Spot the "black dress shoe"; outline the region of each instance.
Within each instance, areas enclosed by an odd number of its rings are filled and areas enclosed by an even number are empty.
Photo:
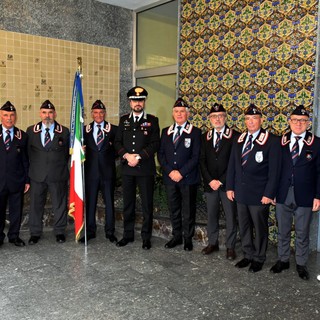
[[[181,245],[182,243],[182,238],[172,238],[170,241],[165,244],[165,248],[173,248],[177,246],[177,245]]]
[[[60,243],[64,243],[66,240],[66,238],[64,234],[60,234],[56,235],[56,242]]]
[[[245,267],[249,266],[249,264],[253,261],[246,258],[245,258],[241,260],[235,264],[235,267],[241,268],[245,268]]]
[[[277,273],[279,273],[283,271],[284,270],[289,269],[290,265],[288,260],[287,262],[283,262],[279,260],[278,260],[276,264],[271,267],[270,272]]]
[[[151,241],[149,240],[143,240],[142,248],[146,250],[149,250],[151,247]]]
[[[96,235],[94,234],[88,234],[87,237],[87,241],[91,240],[92,239],[96,238]],[[81,243],[85,243],[85,236],[84,236],[80,238],[79,241]]]
[[[309,280],[310,276],[306,266],[297,265],[296,267],[299,277],[303,279],[304,280]]]
[[[135,240],[132,238],[123,238],[118,242],[115,244],[119,247],[121,247],[126,246],[129,242],[133,242]]]
[[[261,271],[262,269],[263,264],[264,264],[263,262],[253,261],[252,261],[250,266],[249,268],[249,272],[255,273]]]
[[[29,240],[28,239],[28,243],[29,245],[33,245],[37,243],[38,243],[39,239],[40,241],[40,236],[31,236]]]
[[[118,241],[116,237],[112,234],[113,235],[106,235],[106,239],[109,239],[110,242],[113,243]]]
[[[184,250],[187,251],[192,251],[193,249],[193,244],[191,239],[185,239],[184,246]]]
[[[25,243],[21,238],[17,237],[13,239],[9,239],[9,243],[12,243],[16,246],[22,247],[25,246]]]

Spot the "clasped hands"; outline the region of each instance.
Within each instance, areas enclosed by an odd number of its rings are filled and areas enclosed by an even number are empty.
[[[126,153],[123,158],[126,159],[129,166],[134,167],[138,165],[139,161],[141,158],[139,154],[134,154]]]
[[[183,177],[178,170],[173,170],[169,173],[169,177],[175,182],[178,182],[182,180],[183,178]]]

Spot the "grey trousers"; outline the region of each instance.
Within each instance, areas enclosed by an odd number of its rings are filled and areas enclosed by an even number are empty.
[[[214,245],[218,244],[219,230],[220,203],[221,202],[225,213],[226,223],[226,248],[233,248],[235,247],[237,231],[236,214],[236,203],[229,200],[226,195],[226,192],[218,189],[217,191],[205,192],[207,207],[208,220],[207,227],[208,240],[209,244]]]
[[[278,224],[278,254],[279,260],[285,262],[289,261],[290,255],[291,232],[293,219],[295,224],[295,255],[296,263],[299,265],[305,266],[307,262],[309,254],[309,241],[310,227],[312,219],[312,207],[297,207],[294,196],[294,188],[290,187],[284,204],[276,204],[276,216]]]
[[[43,228],[43,219],[44,209],[47,198],[47,192],[49,191],[51,196],[52,204],[52,208],[54,216],[54,231],[55,235],[64,234],[67,224],[67,198],[68,192],[67,181],[53,182],[37,182],[31,179],[30,198],[30,213],[29,222],[30,234],[33,236],[41,236]]]

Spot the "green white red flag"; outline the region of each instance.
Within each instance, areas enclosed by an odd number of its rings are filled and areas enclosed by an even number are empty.
[[[85,160],[85,156],[83,148],[83,133],[84,121],[83,117],[84,111],[81,79],[81,75],[78,70],[75,75],[71,110],[70,125],[70,151],[71,157],[70,180],[69,208],[68,215],[74,219],[75,235],[75,239],[79,240],[84,224],[84,174],[83,163]]]

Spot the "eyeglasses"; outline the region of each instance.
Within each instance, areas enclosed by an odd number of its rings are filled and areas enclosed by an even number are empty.
[[[290,120],[293,124],[302,123],[300,124],[305,124],[310,121],[309,120],[309,119],[290,119]]]
[[[225,118],[225,115],[210,115],[209,118],[212,119],[220,119]]]

